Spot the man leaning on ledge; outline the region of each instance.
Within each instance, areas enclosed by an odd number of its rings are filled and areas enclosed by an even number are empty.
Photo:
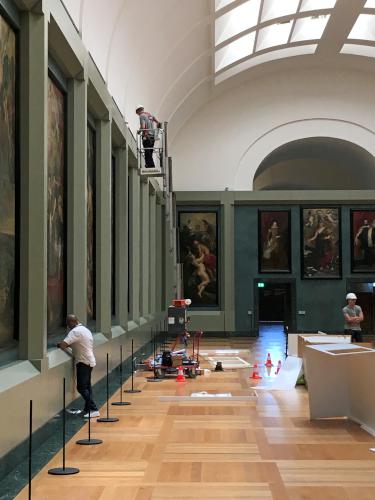
[[[73,314],[69,314],[66,321],[69,332],[65,339],[57,344],[58,347],[64,350],[71,347],[76,364],[77,386],[77,390],[81,395],[85,402],[84,411],[84,418],[95,417],[99,417],[100,415],[98,408],[94,401],[92,396],[91,375],[93,367],[96,365],[96,362],[93,350],[93,337],[91,331],[80,323],[78,318]]]

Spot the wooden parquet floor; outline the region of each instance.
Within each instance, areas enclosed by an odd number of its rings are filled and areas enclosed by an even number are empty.
[[[368,449],[375,446],[375,439],[361,429],[357,424],[345,420],[309,421],[307,389],[299,387],[292,391],[258,392],[258,401],[159,401],[161,395],[189,395],[195,391],[229,392],[233,395],[249,395],[254,384],[249,378],[250,368],[218,372],[179,384],[172,378],[159,383],[147,383],[144,371],[137,374],[135,384],[143,392],[125,396],[133,405],[124,407],[111,407],[111,415],[119,418],[120,422],[108,424],[92,421],[92,435],[105,441],[101,446],[80,446],[75,444],[76,439],[87,437],[86,425],[67,445],[67,465],[79,467],[81,472],[75,476],[48,476],[47,469],[61,465],[60,453],[33,480],[33,500],[40,500],[225,500],[266,499],[285,500],[375,500],[375,454]],[[238,355],[246,360],[264,360],[267,352],[271,352],[274,362],[283,358],[283,338],[271,334],[256,339],[203,339],[201,350],[228,349],[248,350]],[[274,369],[269,373],[262,367],[263,376],[274,376]],[[27,499],[26,488],[16,499]],[[117,392],[110,401],[120,399]]]

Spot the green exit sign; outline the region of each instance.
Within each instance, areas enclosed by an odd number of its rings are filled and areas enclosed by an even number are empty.
[[[265,287],[265,283],[263,282],[258,282],[257,286],[259,287],[257,288],[264,288]]]

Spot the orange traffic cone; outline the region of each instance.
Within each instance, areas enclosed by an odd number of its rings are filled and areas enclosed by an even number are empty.
[[[181,366],[179,367],[178,368],[178,374],[176,380],[176,382],[184,382],[186,381],[183,371],[183,367]]]
[[[265,365],[266,367],[270,367],[274,366],[271,360],[270,352],[269,354],[268,352],[267,359]]]
[[[281,368],[282,362],[281,364],[281,360],[279,360],[278,363],[277,368],[275,372],[276,376],[278,374]]]
[[[263,378],[259,375],[258,368],[258,364],[256,363],[255,362],[253,367],[253,371],[252,375],[248,378],[255,379],[261,379]]]

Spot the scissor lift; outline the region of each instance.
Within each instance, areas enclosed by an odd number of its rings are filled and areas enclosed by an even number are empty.
[[[166,151],[166,124],[162,124],[160,128],[146,129],[139,129],[137,133],[138,141],[137,140],[138,160],[138,164],[141,176],[154,177],[165,177],[167,161],[165,157]],[[144,148],[142,139],[144,132],[153,132],[155,139],[154,147],[150,148]],[[145,152],[152,150],[155,168],[147,168],[145,164]]]

